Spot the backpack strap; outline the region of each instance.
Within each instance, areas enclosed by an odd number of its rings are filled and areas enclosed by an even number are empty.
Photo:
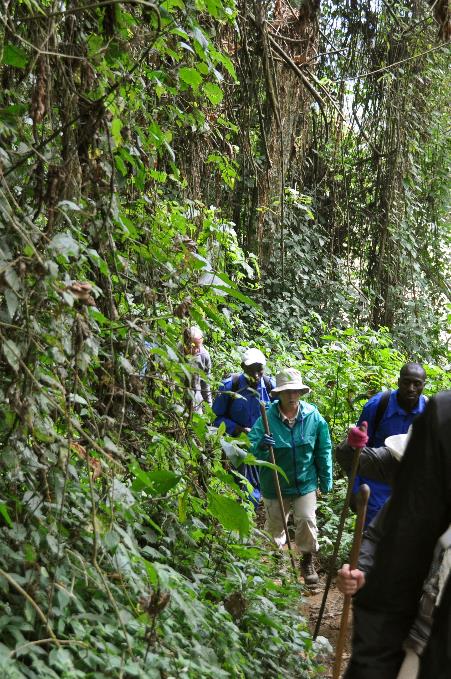
[[[238,390],[239,380],[240,374],[238,373],[233,373],[231,376],[232,380],[231,391],[233,392],[237,392]]]
[[[374,435],[378,429],[387,408],[391,393],[391,389],[387,389],[389,390],[384,391],[378,404],[375,416],[374,425]]]
[[[273,388],[271,381],[269,377],[265,375],[263,375],[263,379],[268,396],[270,396],[270,394]]]
[[[239,380],[240,374],[238,373],[233,373],[231,376],[232,382],[231,387],[231,391],[235,393],[236,392],[238,391]],[[230,417],[230,412],[233,401],[234,401],[234,397],[229,394],[228,393],[228,398],[227,407],[225,415],[228,419],[232,419]]]

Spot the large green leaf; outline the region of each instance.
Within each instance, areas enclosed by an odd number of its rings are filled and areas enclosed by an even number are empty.
[[[27,65],[28,59],[26,54],[23,49],[9,43],[7,43],[4,47],[2,59],[2,62],[7,65],[13,66],[19,68],[23,68]]]
[[[241,537],[248,535],[250,530],[249,516],[243,506],[233,499],[220,495],[212,491],[208,491],[208,508],[210,512],[223,526],[226,530],[238,531]]]
[[[115,142],[116,146],[120,146],[122,142],[121,130],[123,126],[122,122],[119,118],[115,118],[112,120],[111,127],[111,133]]]
[[[215,284],[212,286],[216,291],[220,290],[224,292],[246,304],[255,308],[259,307],[252,299],[242,293],[235,287],[229,287],[225,285],[219,285]]]
[[[148,472],[144,471],[137,463],[133,463],[130,468],[131,472],[135,475],[135,479],[132,485],[133,490],[138,491],[146,489],[155,495],[163,495],[179,483],[181,477],[173,472],[168,470],[155,470]]]
[[[188,67],[183,67],[179,69],[179,76],[182,81],[192,86],[196,90],[202,82],[202,77],[198,71],[194,68]]]
[[[0,513],[3,518],[10,528],[13,528],[13,524],[8,511],[6,503],[0,501]]]
[[[207,97],[213,105],[217,105],[222,102],[223,96],[223,92],[221,88],[215,83],[208,82],[204,84],[203,89]]]

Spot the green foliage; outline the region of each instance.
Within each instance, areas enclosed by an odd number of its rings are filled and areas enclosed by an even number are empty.
[[[24,68],[26,65],[28,60],[26,54],[23,49],[7,43],[3,48],[2,64],[13,66],[17,68]]]
[[[218,519],[221,524],[226,529],[233,531],[238,531],[242,538],[249,534],[250,526],[248,514],[245,509],[230,498],[221,496],[220,494],[209,491],[208,496],[208,508],[213,517]]]
[[[347,479],[343,478],[336,478],[334,482],[334,487],[330,496],[321,496],[318,500],[318,507],[317,511],[319,535],[318,539],[320,546],[320,557],[327,570],[330,566],[331,560],[334,550],[337,537],[341,514],[347,490]],[[337,568],[343,563],[348,562],[352,544],[355,521],[355,515],[350,511],[347,518],[346,518],[336,562]]]
[[[435,25],[426,3],[399,2],[393,10],[384,5],[353,9],[335,2],[324,2],[322,8],[325,53],[332,38],[337,52],[325,55],[319,69],[347,122],[331,125],[328,135],[319,115],[311,119],[313,137],[303,190],[314,197],[314,211],[320,226],[326,231],[321,266],[336,285],[335,293],[329,286],[322,319],[343,327],[348,323],[390,327],[402,350],[437,360],[449,349],[449,324],[442,309],[449,298],[449,193],[450,141],[445,132],[450,84],[446,53],[437,45]],[[321,193],[316,189],[320,181]]]
[[[315,676],[316,664],[306,622],[298,613],[299,586],[263,558],[269,542],[257,535],[246,495],[222,463],[221,434],[209,430],[212,412],[194,412],[190,385],[197,368],[186,358],[181,343],[184,329],[196,322],[207,334],[231,336],[231,319],[243,305],[256,306],[237,284],[257,269],[241,250],[233,225],[201,201],[182,198],[186,182],[179,156],[187,131],[207,130],[207,115],[222,102],[226,79],[235,80],[233,63],[215,42],[215,32],[234,21],[236,6],[227,0],[190,3],[167,0],[157,8],[150,3],[105,5],[62,16],[54,25],[48,2],[18,3],[9,17],[28,44],[41,44],[50,26],[54,52],[73,50],[74,59],[45,55],[30,63],[19,39],[3,50],[4,105],[0,117],[1,159],[5,174],[0,201],[1,314],[0,341],[2,473],[0,487],[0,526],[1,542],[0,667],[6,677],[157,677],[182,674],[190,677]],[[219,152],[210,160],[230,188],[237,174],[235,164]],[[27,67],[34,69],[29,78],[17,74]],[[231,125],[222,117],[224,136]]]
[[[243,229],[231,222],[231,207],[249,176],[242,176],[238,125],[227,118],[238,80],[235,72],[238,8],[233,0],[203,0],[99,4],[75,9],[45,0],[26,0],[6,5],[1,63],[0,154],[0,442],[2,447],[0,485],[0,589],[0,667],[6,677],[251,677],[314,677],[319,671],[306,622],[299,614],[299,585],[269,555],[270,541],[255,529],[252,508],[222,454],[229,443],[221,431],[211,431],[212,410],[195,411],[191,386],[198,370],[182,350],[183,331],[195,322],[203,329],[214,359],[214,384],[239,366],[239,348],[257,343],[267,354],[272,372],[287,364],[299,366],[313,389],[312,399],[329,422],[336,441],[356,417],[365,398],[383,386],[392,386],[405,356],[385,330],[377,332],[352,327],[330,330],[328,320],[340,316],[344,326],[351,325],[357,299],[344,272],[342,251],[325,262],[323,246],[331,242],[319,198],[293,189],[286,192],[286,280],[281,282],[276,261],[273,279],[261,278],[259,258],[242,250]],[[322,542],[327,553],[333,540],[344,484],[338,479],[336,496],[321,501]],[[422,176],[447,154],[442,141],[418,170]],[[441,366],[427,366],[431,392],[447,383]],[[257,153],[257,166],[265,155],[253,129],[244,142]],[[442,215],[443,177],[434,177],[437,216]],[[414,196],[409,204],[409,220],[427,221]],[[415,336],[412,324],[398,333],[412,341]],[[442,241],[438,239],[428,261],[431,268]],[[433,119],[430,130],[437,136],[441,120]],[[426,336],[417,336],[421,350]]]

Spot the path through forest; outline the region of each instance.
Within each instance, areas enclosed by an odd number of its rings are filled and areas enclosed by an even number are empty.
[[[322,677],[326,679],[332,679],[332,673],[335,654],[335,648],[339,632],[343,602],[343,595],[337,588],[333,579],[330,587],[318,637],[326,638],[333,651],[321,654],[321,660],[326,670]],[[320,578],[318,586],[310,588],[303,586],[300,607],[300,614],[308,620],[309,630],[313,634],[322,600],[327,577],[321,563],[317,563],[317,568]],[[342,678],[350,656],[352,636],[352,609],[348,621],[347,632],[342,660],[342,670],[340,676]],[[290,568],[287,546],[285,545],[283,549],[284,558],[282,564],[282,570],[289,572]],[[262,508],[259,509],[257,520],[257,524],[263,530],[264,521]]]
[[[318,636],[326,638],[334,650],[338,636],[343,602],[343,596],[336,587],[334,581],[330,588],[320,630]],[[309,591],[306,587],[303,593],[303,598],[301,606],[301,612],[309,621],[309,627],[312,633],[314,630],[320,608],[327,576],[324,574],[320,574],[320,581],[318,587]],[[349,658],[351,645],[352,623],[351,615],[348,624],[348,628],[342,662],[342,671],[341,675],[342,677]],[[334,659],[334,654],[329,654],[324,657],[324,664],[327,669],[323,679],[331,679]]]

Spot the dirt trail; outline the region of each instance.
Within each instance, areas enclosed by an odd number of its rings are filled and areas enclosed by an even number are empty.
[[[330,588],[318,636],[325,637],[332,647],[333,653],[323,659],[322,663],[327,671],[322,675],[322,679],[332,679],[332,674],[335,648],[340,626],[343,601],[343,596],[336,587],[334,580]],[[322,569],[320,563],[318,568],[320,579],[318,585],[314,588],[304,587],[302,593],[302,602],[300,608],[300,614],[308,620],[310,632],[313,634],[321,604],[327,576]],[[343,655],[342,660],[340,677],[343,677],[350,656],[352,635],[352,611],[350,611]],[[284,555],[281,566],[283,570],[291,571],[288,554],[287,546],[285,545],[282,550]],[[263,531],[264,527],[264,513],[261,506],[257,512],[257,524]],[[294,534],[291,538],[294,544]]]
[[[339,592],[334,583],[332,583],[328,596],[326,605],[322,620],[319,636],[327,638],[334,650],[339,631],[343,601],[343,595]],[[306,588],[303,593],[303,601],[301,607],[301,612],[309,621],[309,626],[312,634],[314,630],[320,608],[326,580],[326,576],[321,575],[319,585],[313,590],[309,592]],[[343,676],[350,655],[352,628],[352,614],[350,614],[344,652],[342,659],[342,671],[340,676]],[[331,679],[334,659],[333,655],[324,660],[324,664],[327,669],[326,673],[323,675],[324,679]]]

